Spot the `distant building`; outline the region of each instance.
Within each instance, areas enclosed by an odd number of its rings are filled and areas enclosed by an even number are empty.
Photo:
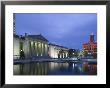
[[[50,43],[49,46],[49,56],[53,58],[67,58],[68,56],[68,51],[69,49],[63,46],[58,45]]]
[[[96,43],[94,39],[94,35],[93,32],[90,36],[90,39],[88,43],[84,43],[83,46],[83,48],[85,56],[92,56],[96,58],[97,56],[97,41]]]
[[[78,57],[79,53],[79,50],[77,49],[69,49],[68,51],[68,55],[70,58],[73,57]]]

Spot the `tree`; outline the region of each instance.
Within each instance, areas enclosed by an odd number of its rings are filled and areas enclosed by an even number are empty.
[[[21,50],[20,53],[20,58],[23,59],[25,58],[25,55],[23,50]]]

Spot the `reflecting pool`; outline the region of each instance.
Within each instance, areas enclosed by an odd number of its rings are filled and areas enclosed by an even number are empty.
[[[91,63],[85,63],[87,62],[79,63],[81,62],[77,63],[67,63],[66,61],[66,63],[50,62],[37,62],[33,63],[29,63],[25,64],[27,63],[23,64],[17,64],[13,66],[14,75],[97,75],[97,64]]]

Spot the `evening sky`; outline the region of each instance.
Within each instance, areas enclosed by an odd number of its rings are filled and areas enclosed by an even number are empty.
[[[40,34],[44,36],[50,43],[52,43],[64,46],[69,48],[82,49],[82,44],[88,42],[89,40],[89,35],[92,33],[94,33],[95,37],[95,42],[97,39],[97,14],[93,13],[62,13],[64,14],[59,13],[51,14],[53,13],[48,13],[28,14],[18,13],[20,14],[15,14],[15,23],[16,33],[19,35],[25,35],[23,34],[28,33],[30,35],[36,35]]]

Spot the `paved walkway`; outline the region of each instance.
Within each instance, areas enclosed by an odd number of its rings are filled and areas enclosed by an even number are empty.
[[[29,59],[22,60],[20,59],[16,59],[14,60],[14,64],[21,64],[28,63],[41,62],[55,62],[59,63],[57,62],[61,63],[62,61],[62,63],[67,62],[78,62],[80,60],[75,60],[67,58],[41,58],[33,59],[35,58],[31,59],[27,58]]]
[[[50,62],[63,63],[67,62],[68,63],[72,63],[83,62],[96,63],[97,63],[97,59],[83,59],[79,58],[81,59],[71,58],[31,58],[33,59],[29,58],[27,59],[23,59],[25,60],[19,59],[14,59],[14,64],[23,64],[30,63],[43,62]]]

